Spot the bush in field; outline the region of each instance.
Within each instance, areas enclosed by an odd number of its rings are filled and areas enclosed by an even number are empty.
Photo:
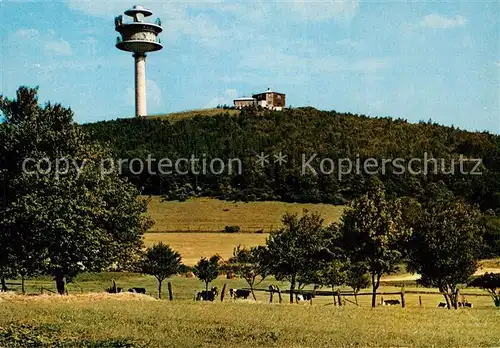
[[[500,307],[500,274],[486,273],[483,275],[475,278],[467,285],[473,287],[477,287],[489,292],[494,302],[496,307]]]
[[[140,268],[142,273],[152,275],[158,280],[158,297],[161,299],[162,282],[173,275],[179,273],[182,264],[180,254],[161,242],[147,249],[140,263]]]
[[[240,232],[240,227],[238,226],[225,226],[224,231],[226,233],[236,233]]]

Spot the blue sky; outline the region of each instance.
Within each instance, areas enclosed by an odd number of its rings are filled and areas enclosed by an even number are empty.
[[[165,49],[147,55],[148,114],[163,113],[232,103],[233,97],[246,96],[269,88],[287,94],[287,104],[379,116],[401,117],[413,122],[428,120],[471,130],[487,130],[500,135],[500,2],[370,1],[326,1],[291,0],[287,1],[183,1],[147,1],[140,4],[152,10],[162,21],[165,31],[160,35]],[[0,94],[12,97],[19,85],[40,86],[40,101],[50,100],[71,107],[79,123],[133,116],[134,112],[132,55],[115,49],[114,17],[135,4],[122,1],[18,1],[0,0]]]

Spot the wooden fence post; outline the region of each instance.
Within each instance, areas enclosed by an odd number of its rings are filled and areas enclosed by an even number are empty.
[[[405,308],[405,294],[404,287],[401,292],[401,302],[402,308]]]
[[[280,305],[282,302],[282,297],[280,288],[278,286],[278,291],[279,301]]]
[[[270,303],[273,303],[273,293],[274,293],[271,289],[270,291]]]
[[[224,283],[221,293],[221,302],[224,300],[226,287],[227,285],[228,284]]]
[[[422,308],[422,298],[420,294],[419,297],[419,307]]]
[[[173,299],[172,287],[171,282],[168,282],[167,284],[169,296],[169,300],[172,301]]]
[[[340,305],[338,306],[342,306],[341,295],[340,290],[337,290],[338,303]]]

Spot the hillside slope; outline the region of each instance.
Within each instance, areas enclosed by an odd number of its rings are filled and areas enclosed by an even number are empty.
[[[322,204],[306,204],[275,202],[230,202],[207,198],[197,198],[182,202],[163,201],[158,197],[151,197],[148,209],[148,213],[155,223],[149,232],[222,232],[225,226],[239,226],[242,232],[248,232],[253,233],[257,231],[270,232],[282,227],[282,218],[285,213],[293,213],[302,214],[304,210],[320,214],[327,225],[333,222],[338,222],[345,207]]]
[[[119,158],[138,158],[146,160],[149,154],[156,159],[167,158],[174,162],[180,158],[188,159],[192,156],[209,162],[214,158],[221,158],[225,164],[236,158],[241,160],[243,172],[239,174],[225,172],[221,175],[197,175],[186,165],[187,175],[151,175],[144,172],[135,176],[125,168],[125,174],[147,194],[163,194],[173,199],[197,195],[237,200],[277,200],[291,202],[325,203],[342,204],[364,192],[373,176],[355,168],[348,174],[341,174],[339,159],[349,159],[355,165],[372,158],[378,162],[377,176],[384,182],[389,193],[399,196],[407,195],[422,198],[426,184],[442,181],[456,194],[473,203],[478,203],[483,210],[500,208],[500,137],[492,134],[471,132],[424,122],[413,124],[401,119],[371,118],[365,116],[322,111],[311,108],[299,108],[280,112],[244,110],[238,115],[232,115],[222,110],[220,115],[208,117],[197,116],[171,121],[167,119],[125,119],[84,125],[94,139],[110,143]],[[448,171],[453,161],[458,161],[460,157],[482,159],[481,175],[464,175],[458,172],[458,162],[454,163],[455,174],[451,175],[431,169],[427,175],[406,173],[399,174],[394,161],[381,168],[382,160],[401,158],[406,166],[413,157],[421,160],[413,169],[422,170],[424,156],[441,159]],[[262,166],[255,162],[261,153],[268,155],[269,164]],[[272,155],[285,154],[287,163],[280,166]],[[302,164],[314,155],[312,163],[315,174]],[[326,160],[323,172],[319,171],[322,159]],[[471,171],[473,163],[466,163],[464,168]]]

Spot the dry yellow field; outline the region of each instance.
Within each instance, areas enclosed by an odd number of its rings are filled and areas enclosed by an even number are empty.
[[[249,247],[264,244],[267,234],[233,233],[235,234],[225,233],[146,233],[144,239],[146,247],[161,242],[169,245],[181,254],[183,263],[190,266],[194,265],[199,261],[201,257],[209,257],[217,253],[226,260],[232,256],[233,248],[240,244]]]
[[[205,198],[192,199],[184,202],[178,202],[174,201],[162,202],[160,197],[151,197],[148,213],[155,223],[149,232],[221,232],[226,225],[239,225],[242,232],[253,232],[260,230],[267,232],[281,227],[281,220],[283,215],[288,212],[293,213],[302,213],[304,209],[321,214],[325,220],[325,224],[338,221],[345,207],[322,204],[309,204],[274,202],[252,202],[248,203],[224,201],[215,199]]]

